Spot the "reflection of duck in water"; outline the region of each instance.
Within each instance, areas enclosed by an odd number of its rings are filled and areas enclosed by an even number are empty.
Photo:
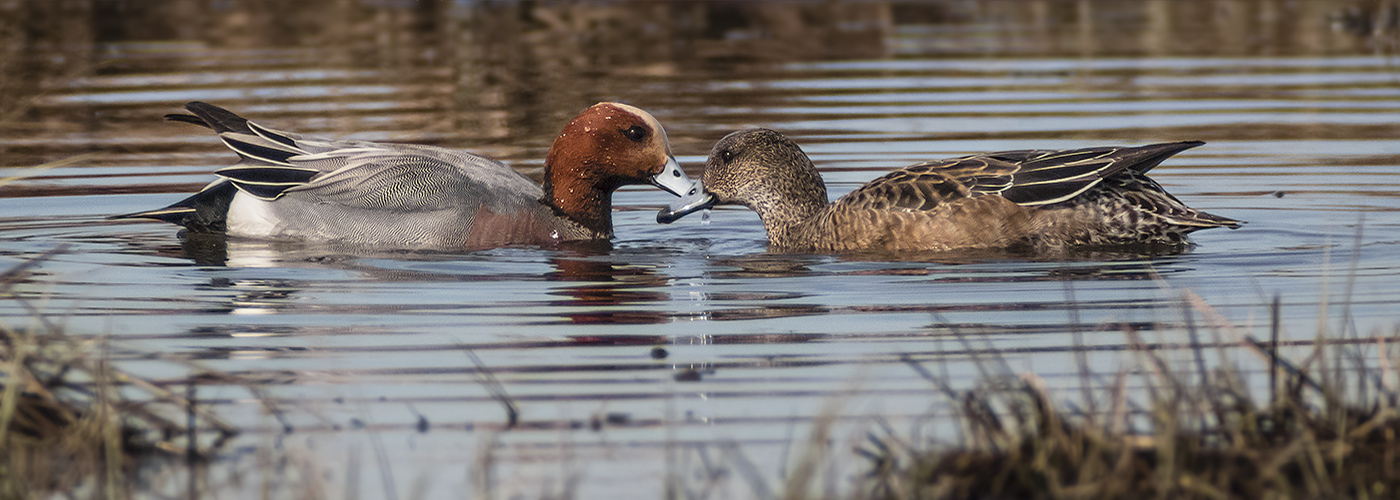
[[[721,257],[714,260],[717,266],[733,266],[735,270],[720,269],[710,272],[709,276],[724,278],[785,278],[806,276],[814,273],[810,266],[817,261],[815,256],[799,256],[788,254],[753,254],[730,257]]]
[[[1172,155],[1203,143],[1187,142],[1131,147],[1104,147],[1062,151],[1024,150],[982,154],[913,165],[872,181],[830,204],[819,171],[795,143],[773,130],[755,129],[731,133],[713,146],[702,178],[686,196],[658,214],[659,222],[671,222],[692,212],[722,204],[744,205],[757,212],[764,223],[770,246],[783,250],[827,252],[992,249],[1060,250],[1083,247],[1127,245],[1184,245],[1187,232],[1214,227],[1237,227],[1240,222],[1188,208],[1144,174]]]
[[[153,218],[181,225],[192,231],[221,232],[250,238],[331,242],[401,248],[463,249],[515,245],[551,245],[566,241],[609,239],[612,235],[611,194],[622,185],[650,183],[677,194],[690,185],[671,153],[667,135],[657,120],[641,109],[619,103],[600,103],[584,111],[566,125],[547,154],[543,188],[500,162],[462,151],[428,146],[320,139],[265,128],[219,107],[194,101],[186,106],[194,115],[167,115],[168,119],[208,126],[242,158],[238,164],[216,172],[221,178],[193,196],[165,208],[118,216],[122,218]]]
[[[670,294],[653,290],[666,286],[668,278],[657,274],[650,268],[594,259],[587,256],[572,257],[560,256],[552,260],[556,270],[546,275],[549,281],[582,282],[574,286],[561,287],[550,294],[568,296],[567,300],[551,303],[556,306],[589,306],[589,310],[565,314],[571,322],[581,324],[659,324],[671,322],[672,316],[669,312],[616,307],[668,302],[671,298]],[[622,336],[620,343],[645,344],[658,342],[661,338],[648,336]]]

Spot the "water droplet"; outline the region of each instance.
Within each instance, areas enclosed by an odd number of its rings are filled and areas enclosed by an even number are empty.
[[[701,224],[706,225],[710,224],[711,218],[711,210],[706,209],[702,211],[701,218]]]

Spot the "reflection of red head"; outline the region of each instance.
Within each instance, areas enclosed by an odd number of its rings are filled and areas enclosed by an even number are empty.
[[[664,278],[655,275],[650,269],[624,265],[617,265],[611,262],[587,259],[557,258],[552,261],[556,270],[545,277],[553,281],[587,282],[576,286],[560,288],[549,293],[556,295],[566,295],[568,299],[550,303],[556,306],[599,306],[597,310],[593,310],[568,314],[568,318],[575,324],[654,324],[670,322],[670,313],[652,311],[622,310],[616,306],[664,302],[670,299],[669,294],[648,290],[634,290],[634,288],[650,288],[664,286]]]
[[[595,336],[572,336],[569,338],[579,345],[602,346],[617,346],[650,345],[665,344],[669,343],[669,338],[664,336],[638,335],[599,335]]]

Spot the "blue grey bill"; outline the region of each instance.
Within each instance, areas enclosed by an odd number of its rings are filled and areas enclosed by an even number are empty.
[[[702,181],[696,180],[684,193],[682,197],[659,211],[657,215],[657,222],[665,224],[669,224],[691,213],[710,208],[715,204],[715,197],[704,190]]]
[[[676,196],[682,196],[692,186],[692,182],[686,175],[679,165],[674,156],[668,156],[663,170],[652,178],[652,183],[658,187],[667,191]]]

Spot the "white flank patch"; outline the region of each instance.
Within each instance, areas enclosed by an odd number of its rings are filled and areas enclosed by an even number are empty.
[[[240,191],[235,194],[230,204],[227,216],[227,233],[231,235],[249,237],[267,238],[275,235],[279,222],[271,210],[272,201],[264,201]]]

